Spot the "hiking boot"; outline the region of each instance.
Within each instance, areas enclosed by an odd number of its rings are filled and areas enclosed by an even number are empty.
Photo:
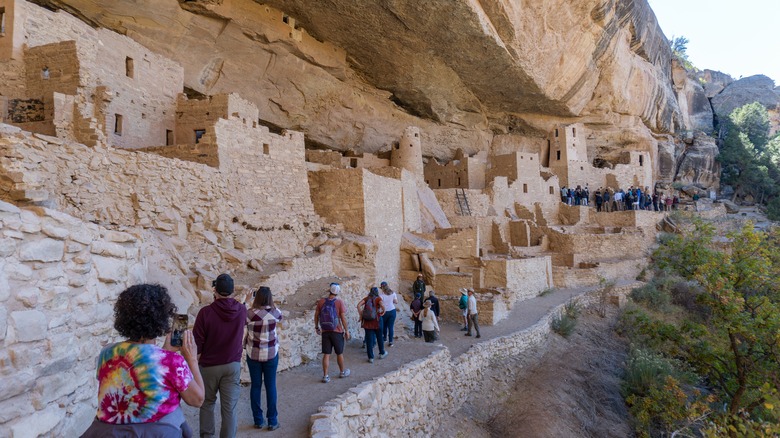
[[[478,334],[477,333],[476,338],[481,338],[481,336],[482,335]]]
[[[322,382],[325,383],[329,383],[330,379],[329,375],[324,375],[322,378]]]
[[[467,327],[464,326],[464,327],[459,330],[461,331],[466,331],[468,330]]]
[[[388,347],[393,347],[394,344],[391,342],[388,344]]]
[[[267,431],[272,431],[276,430],[280,428],[280,424],[278,423],[276,424],[269,424]]]
[[[383,359],[388,356],[388,352],[385,352],[379,355],[379,359]]]
[[[369,363],[373,364],[374,363],[374,359],[373,358],[369,358],[368,360],[368,364]]]
[[[350,369],[345,369],[344,371],[339,374],[340,379],[341,378],[345,378],[348,377],[351,373]]]

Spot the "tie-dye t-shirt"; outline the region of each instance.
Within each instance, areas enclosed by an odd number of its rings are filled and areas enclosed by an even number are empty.
[[[187,363],[180,354],[168,351],[151,344],[143,344],[127,342],[121,342],[106,347],[102,350],[98,359],[97,376],[99,386],[97,418],[101,421],[113,424],[146,423],[153,422],[174,411],[180,404],[180,392],[185,391],[193,377]]]

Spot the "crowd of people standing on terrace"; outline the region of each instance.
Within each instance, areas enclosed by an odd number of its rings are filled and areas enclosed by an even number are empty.
[[[678,208],[680,200],[678,194],[669,195],[655,191],[651,194],[648,187],[643,188],[631,186],[626,190],[599,187],[592,195],[587,186],[583,187],[578,185],[574,188],[563,186],[561,190],[561,202],[571,206],[591,206],[591,197],[597,211],[603,212],[639,210],[658,211],[670,211]]]

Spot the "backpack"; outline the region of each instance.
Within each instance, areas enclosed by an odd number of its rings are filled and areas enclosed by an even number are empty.
[[[468,306],[468,298],[466,295],[462,295],[459,302],[459,308],[462,309],[466,309]]]
[[[377,313],[376,306],[375,302],[373,298],[369,296],[366,300],[363,309],[362,313],[362,317],[363,321],[373,321],[377,319]]]
[[[338,313],[336,307],[336,297],[332,300],[326,298],[320,310],[319,319],[320,326],[322,331],[336,331],[339,324]]]

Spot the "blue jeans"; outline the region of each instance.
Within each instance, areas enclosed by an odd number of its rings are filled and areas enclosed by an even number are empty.
[[[263,414],[261,403],[261,386],[265,383],[267,417],[269,425],[278,425],[276,378],[278,363],[278,353],[274,358],[266,362],[257,361],[247,358],[247,364],[251,379],[250,400],[254,424],[257,425],[264,425]]]
[[[373,349],[375,344],[377,340],[381,340],[381,335],[379,329],[364,329],[365,333],[366,347],[367,354],[369,359],[374,359]],[[384,343],[378,342],[380,356],[385,353]]]
[[[382,335],[382,341],[389,341],[389,343],[393,343],[394,337],[394,324],[396,317],[396,309],[385,312],[381,319]]]

